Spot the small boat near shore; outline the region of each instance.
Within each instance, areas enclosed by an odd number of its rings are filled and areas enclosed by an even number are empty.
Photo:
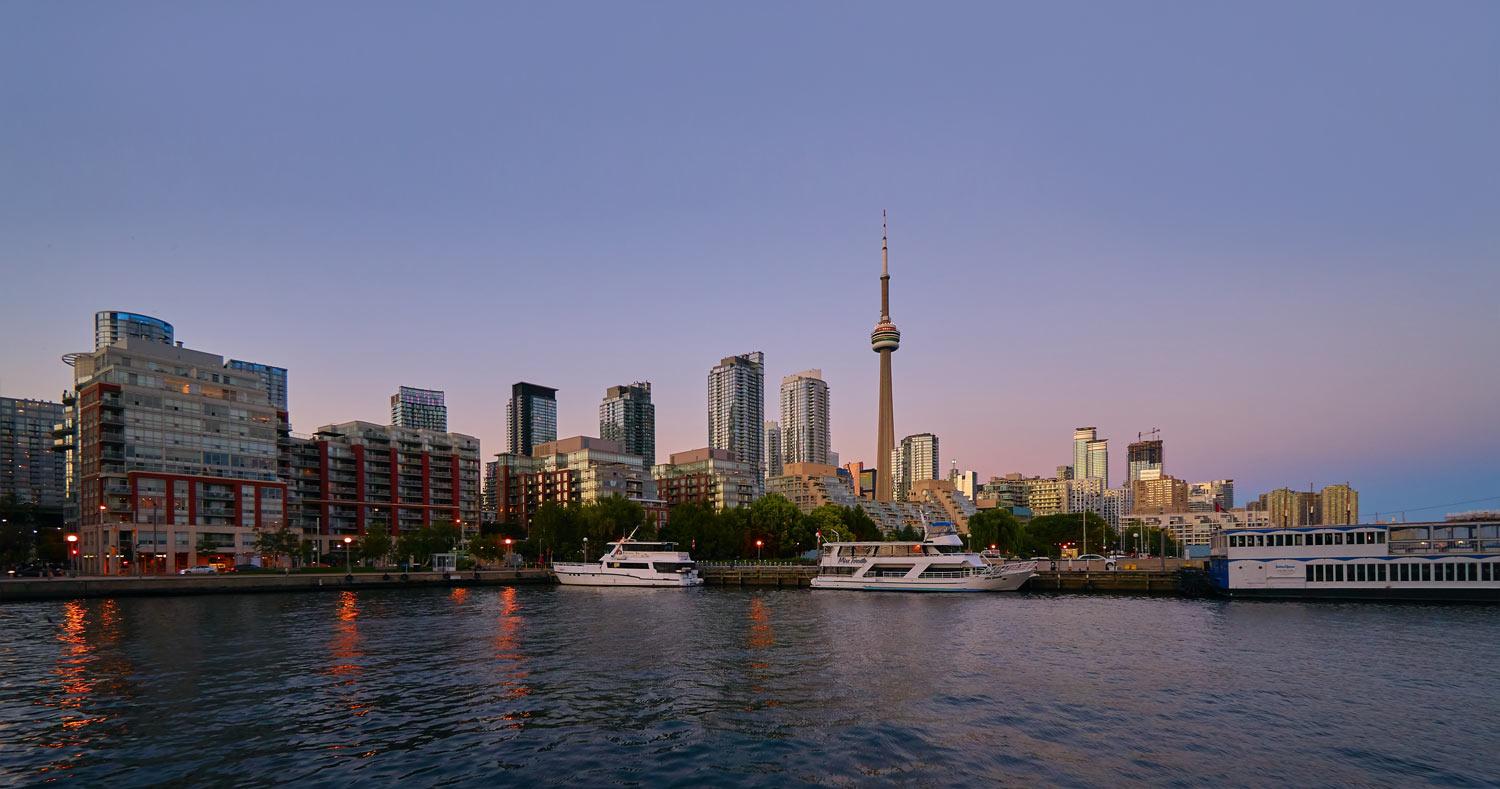
[[[552,567],[559,582],[566,585],[646,587],[688,587],[702,585],[703,581],[689,553],[678,551],[674,542],[645,542],[626,538],[619,541],[606,543],[606,551],[597,562],[570,563],[554,562]]]
[[[819,557],[819,574],[810,581],[812,588],[883,591],[980,592],[1017,590],[1035,574],[1036,562],[989,563],[979,553],[967,550],[952,523],[936,523],[928,525],[926,538],[920,542],[829,542],[822,545]]]

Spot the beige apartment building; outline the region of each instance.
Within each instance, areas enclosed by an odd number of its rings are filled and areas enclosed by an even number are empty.
[[[529,456],[516,453],[502,453],[490,466],[487,475],[498,521],[529,526],[532,514],[544,503],[592,503],[615,495],[643,504],[649,518],[659,526],[665,524],[667,505],[658,498],[654,480],[642,457],[627,453],[620,443],[594,437],[576,436],[534,445]]]
[[[754,499],[758,471],[749,464],[738,460],[731,450],[707,447],[670,454],[668,463],[656,465],[652,471],[657,490],[657,496],[669,506],[687,502],[700,502],[721,510],[736,507],[748,506]]]

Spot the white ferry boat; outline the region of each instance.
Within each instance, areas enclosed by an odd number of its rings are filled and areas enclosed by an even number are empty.
[[[553,562],[553,568],[559,582],[568,585],[645,587],[689,587],[704,584],[695,563],[687,552],[679,552],[672,542],[644,542],[625,537],[622,541],[606,543],[607,552],[595,563],[573,563]]]
[[[1011,591],[1019,589],[1035,572],[1035,562],[989,564],[980,554],[966,549],[952,523],[935,523],[928,526],[926,539],[920,542],[824,542],[820,553],[819,574],[811,580],[811,587],[819,589],[964,592]]]
[[[1439,522],[1284,528],[1267,527],[1226,529],[1212,535],[1209,579],[1218,593],[1232,597],[1416,600],[1477,600],[1500,601],[1500,521],[1445,521]]]

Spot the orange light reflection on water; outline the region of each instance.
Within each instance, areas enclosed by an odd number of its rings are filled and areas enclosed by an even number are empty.
[[[357,717],[363,717],[371,710],[371,706],[359,700],[357,693],[359,689],[358,681],[364,671],[358,660],[365,656],[360,647],[362,640],[358,624],[360,612],[357,593],[352,591],[341,591],[338,597],[336,613],[337,620],[329,644],[329,651],[333,661],[326,673],[341,680],[336,685],[347,689],[345,703],[349,711]]]
[[[121,618],[117,602],[111,598],[91,604],[75,600],[64,604],[55,637],[60,647],[53,673],[59,683],[56,691],[43,694],[33,703],[61,711],[59,731],[62,736],[45,738],[37,744],[48,749],[73,749],[87,744],[91,738],[85,731],[111,719],[108,714],[89,714],[89,710],[107,696],[123,693],[132,669],[122,654],[115,650],[121,639]],[[71,769],[76,760],[87,754],[79,750],[39,769],[39,774]],[[91,623],[91,607],[97,621]]]
[[[520,699],[530,695],[533,691],[525,682],[529,674],[526,665],[526,657],[521,648],[521,635],[525,622],[515,587],[506,587],[499,593],[500,609],[494,641],[495,657],[500,662],[503,696],[509,699]],[[523,728],[525,719],[531,717],[528,710],[506,712],[502,719],[509,722],[509,727],[515,729]]]
[[[776,643],[774,630],[771,622],[770,609],[760,595],[751,596],[747,617],[748,633],[747,647],[751,650],[759,651],[770,650]],[[765,659],[752,659],[748,665],[750,672],[750,689],[757,694],[765,692],[764,682],[771,664]],[[765,706],[778,706],[780,702],[773,699],[768,699],[763,702]]]

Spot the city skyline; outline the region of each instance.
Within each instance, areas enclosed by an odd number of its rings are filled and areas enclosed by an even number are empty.
[[[769,379],[816,367],[839,395],[830,445],[843,460],[875,465],[876,375],[868,349],[877,213],[888,206],[898,254],[902,355],[894,383],[899,435],[929,430],[943,439],[944,455],[985,477],[1015,471],[1046,476],[1070,459],[1067,431],[1086,423],[1115,443],[1109,478],[1126,480],[1122,445],[1157,426],[1171,445],[1169,473],[1188,481],[1233,478],[1245,499],[1277,487],[1352,481],[1371,514],[1493,496],[1500,423],[1491,295],[1500,289],[1497,162],[1500,110],[1491,102],[1494,10],[1474,7],[1358,13],[1336,5],[1307,9],[1096,10],[1090,19],[1051,9],[982,9],[971,25],[870,7],[858,13],[865,36],[905,41],[900,55],[863,45],[824,46],[851,20],[833,8],[804,9],[799,33],[747,12],[700,9],[677,21],[606,8],[558,53],[525,40],[497,52],[479,21],[461,26],[411,13],[363,46],[338,39],[339,13],[312,7],[273,56],[254,34],[274,16],[245,7],[189,48],[154,11],[98,9],[83,46],[69,13],[41,6],[3,35],[0,58],[15,74],[37,59],[56,64],[46,80],[6,86],[23,122],[0,129],[0,259],[8,281],[1,314],[0,395],[56,400],[71,378],[59,355],[90,349],[89,315],[123,309],[169,320],[190,345],[287,368],[294,430],[355,419],[387,422],[388,395],[404,382],[432,382],[447,391],[451,430],[481,437],[487,459],[505,446],[505,392],[519,379],[558,386],[558,436],[595,434],[599,391],[622,381],[652,380],[659,457],[702,446],[703,371],[725,355],[763,349]],[[613,338],[628,311],[690,328],[623,354]],[[425,63],[381,62],[361,53],[400,50],[404,35],[442,36],[449,44]],[[498,78],[534,62],[569,62],[574,50],[609,54],[610,70],[560,66],[525,82]],[[535,8],[511,28],[565,24],[561,11]],[[695,28],[712,16],[727,24],[701,41]],[[1118,29],[1151,30],[1147,48]],[[393,285],[419,273],[425,288]]]

